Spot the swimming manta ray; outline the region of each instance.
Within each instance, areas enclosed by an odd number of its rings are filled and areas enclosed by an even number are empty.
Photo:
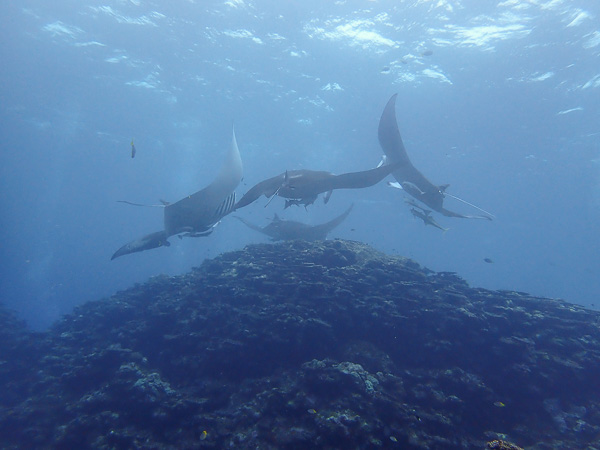
[[[437,186],[432,183],[418,170],[414,166],[409,159],[398,128],[395,110],[395,105],[397,94],[394,94],[388,102],[381,116],[378,129],[378,136],[381,147],[391,164],[397,163],[398,165],[393,174],[399,184],[390,184],[394,187],[404,189],[407,193],[436,211],[448,217],[485,219],[492,220],[493,215],[459,198],[446,193],[448,184]],[[465,215],[448,210],[443,207],[443,202],[446,195],[465,203],[483,212],[486,215]]]
[[[169,246],[168,237],[175,235],[193,237],[206,236],[210,234],[221,219],[232,211],[235,204],[235,189],[241,181],[243,173],[242,163],[236,140],[235,133],[233,133],[231,145],[225,160],[219,172],[213,182],[205,188],[174,203],[165,202],[161,205],[152,205],[164,208],[164,230],[152,233],[126,244],[113,254],[112,259],[131,253],[142,251],[163,246]]]
[[[276,195],[287,199],[285,207],[302,204],[306,207],[314,202],[319,194],[326,193],[324,200],[327,203],[334,189],[354,189],[370,187],[378,183],[395,169],[397,165],[391,164],[364,171],[335,175],[329,172],[306,170],[292,170],[260,182],[250,189],[238,202],[235,206],[236,210],[253,202],[263,195],[271,199]]]
[[[344,221],[352,210],[353,206],[352,204],[346,211],[337,217],[326,223],[314,226],[295,221],[281,220],[276,213],[271,223],[263,227],[258,226],[251,223],[240,217],[234,216],[251,229],[262,233],[270,237],[272,241],[283,240],[294,240],[299,239],[311,241],[318,240],[324,240],[330,232]]]

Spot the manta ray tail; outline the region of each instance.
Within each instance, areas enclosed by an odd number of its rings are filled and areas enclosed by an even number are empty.
[[[133,206],[148,207],[159,207],[163,208],[168,205],[164,204],[166,203],[160,204],[156,204],[152,205],[142,204],[131,202],[123,200],[118,200],[117,202],[128,204]]]
[[[482,212],[488,216],[488,217],[485,218],[492,220],[490,219],[495,218],[495,216],[487,211],[477,206],[458,197],[453,195],[446,192],[444,192],[444,195],[450,197],[470,206]]]
[[[271,202],[278,194],[281,188],[281,185],[269,199],[267,203],[266,203],[264,207],[266,208]],[[286,173],[287,175],[287,172]]]

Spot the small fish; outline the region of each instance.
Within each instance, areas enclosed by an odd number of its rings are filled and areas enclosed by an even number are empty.
[[[398,441],[398,440],[395,436],[391,436],[389,437],[390,441],[391,441],[395,443],[399,442]]]
[[[431,56],[433,53],[433,51],[431,50],[426,50],[421,53],[422,56]]]
[[[389,66],[385,66],[381,69],[381,73],[385,74],[390,73],[390,68]]]
[[[202,431],[202,432],[200,436],[200,440],[204,440],[206,439],[208,434],[206,430]]]
[[[489,258],[484,258],[483,261],[487,263],[493,263],[493,260]]]
[[[494,402],[494,406],[499,407],[504,407],[506,406],[503,402],[499,401],[495,401],[497,402]]]
[[[317,413],[318,412],[314,409],[309,409],[306,411],[310,414],[314,414],[313,415]]]
[[[136,150],[133,139],[131,141],[131,158],[134,158],[136,154]]]

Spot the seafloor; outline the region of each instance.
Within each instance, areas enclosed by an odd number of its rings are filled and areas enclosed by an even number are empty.
[[[430,272],[411,260],[383,255],[364,244],[338,240],[309,243],[302,241],[256,245],[222,255],[181,277],[158,276],[110,298],[82,305],[46,333],[32,334],[9,312],[0,309],[0,440],[3,448],[380,448],[479,448],[502,445],[544,449],[600,448],[600,314],[562,301],[533,297],[523,293],[471,288],[455,274]]]

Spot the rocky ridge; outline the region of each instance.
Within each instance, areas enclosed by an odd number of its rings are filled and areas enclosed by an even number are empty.
[[[209,260],[183,277],[158,276],[102,301],[86,303],[43,334],[31,334],[10,314],[0,309],[0,378],[7,387],[0,396],[0,438],[6,447],[101,448],[302,448],[484,448],[488,441],[503,440],[532,448],[600,448],[600,314],[562,301],[533,297],[523,293],[472,288],[454,274],[430,272],[409,259],[384,255],[361,243],[337,240],[254,245]]]

